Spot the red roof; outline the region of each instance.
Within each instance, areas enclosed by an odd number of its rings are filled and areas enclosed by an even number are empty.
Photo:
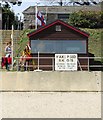
[[[86,37],[89,37],[89,34],[75,27],[68,24],[63,21],[59,20],[57,20],[53,22],[38,29],[34,31],[29,33],[29,34],[26,35],[29,37],[30,37],[48,28],[58,23],[67,27],[70,29],[71,29],[79,33],[80,34],[81,34]]]

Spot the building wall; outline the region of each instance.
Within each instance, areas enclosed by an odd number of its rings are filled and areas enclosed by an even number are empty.
[[[99,5],[95,6],[61,6],[63,7],[59,6],[38,6],[38,11],[42,11],[43,14],[47,24],[52,22],[57,19],[58,19],[58,14],[70,14],[74,12],[81,11],[79,10],[92,11],[101,11],[101,6]],[[35,18],[34,20],[35,16],[35,6],[30,6],[30,7],[23,11],[24,17],[24,29],[30,28],[29,27],[31,24],[34,28]],[[68,21],[66,20],[64,19],[64,21]]]
[[[33,26],[35,26],[35,15],[31,14],[24,14],[25,18],[24,19],[24,27],[23,25],[24,29],[30,28],[31,24]]]
[[[58,19],[58,15],[56,14],[51,13],[50,15],[48,12],[47,17],[47,21],[46,19],[47,24],[52,22]]]
[[[64,25],[58,24],[57,24],[54,26],[52,26],[46,29],[41,32],[34,35],[33,37],[33,34],[30,38],[30,40],[40,39],[41,40],[58,40],[56,39],[61,40],[74,40],[72,39],[77,40],[84,40],[88,38],[86,37],[85,37],[79,33],[75,32],[75,31],[63,26]],[[61,25],[61,31],[57,31],[55,30],[56,25]]]

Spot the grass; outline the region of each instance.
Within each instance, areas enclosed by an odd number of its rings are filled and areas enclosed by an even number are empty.
[[[103,29],[91,29],[86,28],[82,29],[82,30],[90,34],[88,41],[88,50],[90,53],[94,54],[95,57],[103,57]],[[98,59],[98,60],[103,62],[103,59]]]
[[[102,48],[102,42],[103,42],[101,38],[103,38],[101,36],[103,29],[83,29],[84,31],[89,33],[90,34],[88,44],[89,45],[88,48],[89,52],[93,53],[96,57],[101,57],[102,51],[101,52]]]

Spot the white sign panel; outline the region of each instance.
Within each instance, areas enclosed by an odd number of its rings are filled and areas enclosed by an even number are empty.
[[[55,70],[59,70],[60,71],[62,70],[67,71],[76,71],[77,69],[77,54],[55,54]]]

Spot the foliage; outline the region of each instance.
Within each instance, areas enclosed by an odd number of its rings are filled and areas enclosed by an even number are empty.
[[[15,18],[14,17],[14,13],[9,10],[11,9],[4,7],[3,6],[2,13],[2,28],[5,29],[11,29],[12,25],[13,22]]]
[[[22,30],[20,36],[19,37],[20,39],[18,43],[18,47],[16,51],[17,56],[21,56],[21,53],[24,49],[26,45],[29,41],[27,34],[33,30],[29,29],[25,29],[27,30]]]
[[[18,20],[17,16],[15,16],[14,12],[10,10],[10,8],[3,7],[2,10],[2,29],[4,29],[8,30],[12,29],[12,25],[14,25],[14,29],[17,29],[18,27]],[[23,26],[22,22],[21,24],[21,28]]]
[[[73,25],[74,26],[84,28],[103,28],[103,12],[101,11],[102,12],[98,12],[84,11],[81,11],[77,12],[70,14],[69,21],[69,23]]]

